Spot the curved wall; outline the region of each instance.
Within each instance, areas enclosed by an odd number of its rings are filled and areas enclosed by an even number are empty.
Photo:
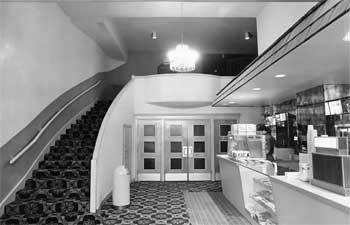
[[[7,142],[37,116],[40,112],[60,95],[76,85],[100,72],[108,71],[118,66],[120,62],[113,60],[106,56],[97,44],[72,24],[70,20],[56,3],[10,2],[0,2],[0,70],[1,78],[0,87],[1,91],[0,98],[1,126],[0,147]]]
[[[93,157],[91,161],[91,176],[90,199],[90,211],[95,212],[102,202],[112,189],[113,182],[112,178],[114,169],[118,166],[122,164],[123,138],[123,125],[125,124],[132,125],[134,117],[134,107],[133,103],[134,97],[134,80],[131,80],[121,91],[114,100],[105,116],[100,129],[95,146]]]
[[[9,165],[8,161],[29,142],[46,122],[61,108],[74,97],[98,81],[104,79],[103,71],[108,71],[122,64],[106,56],[97,44],[72,24],[70,20],[56,3],[20,2],[0,2],[0,114],[0,176],[0,212],[3,205],[28,174],[45,147],[60,130],[64,126],[77,114],[98,98],[107,87],[102,83],[75,102],[62,113],[42,135],[40,139],[13,165]]]
[[[211,105],[212,101],[216,95],[216,91],[221,89],[221,81],[225,80],[229,81],[233,77],[225,78],[220,78],[216,76],[195,74],[187,74],[176,74],[178,75],[171,74],[155,75],[138,78],[136,84],[139,95],[140,94],[144,97],[147,103],[169,107],[178,107],[182,108],[207,105]]]
[[[240,122],[245,123],[258,123],[263,121],[263,111],[261,107],[223,107],[197,106],[197,102],[207,102],[211,103],[215,96],[216,91],[220,90],[231,78],[226,78],[202,74],[164,74],[162,75],[134,76],[117,96],[110,107],[102,123],[95,147],[93,158],[91,162],[91,189],[90,208],[91,212],[95,212],[99,207],[104,198],[111,192],[113,185],[113,172],[115,168],[122,164],[123,140],[123,125],[132,125],[133,129],[133,139],[135,143],[135,116],[142,115],[172,115],[179,116],[183,115],[236,114],[240,114]],[[156,105],[161,102],[166,105]],[[135,164],[130,167],[134,168]]]

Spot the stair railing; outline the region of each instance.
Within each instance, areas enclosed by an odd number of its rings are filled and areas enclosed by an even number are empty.
[[[51,124],[57,117],[60,113],[62,113],[65,109],[82,96],[97,86],[102,82],[100,81],[98,81],[84,91],[72,99],[67,103],[49,119],[45,124],[30,142],[20,151],[16,153],[14,157],[13,156],[9,162],[10,165],[12,165],[29,149],[41,136],[44,132]]]

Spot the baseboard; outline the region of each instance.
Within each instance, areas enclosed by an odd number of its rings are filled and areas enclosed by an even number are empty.
[[[50,147],[54,145],[56,140],[58,140],[63,133],[72,125],[70,124],[74,124],[77,119],[79,118],[92,108],[97,100],[96,98],[93,102],[86,106],[77,114],[70,119],[50,140],[39,154],[23,177],[20,180],[13,188],[5,197],[1,202],[0,205],[0,215],[3,215],[4,211],[4,207],[11,202],[15,200],[15,196],[16,192],[25,187],[25,181],[30,178],[34,169],[38,168],[39,162],[43,160],[44,159],[44,155],[49,151]]]

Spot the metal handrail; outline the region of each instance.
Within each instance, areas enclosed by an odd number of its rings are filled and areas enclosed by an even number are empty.
[[[50,120],[45,123],[45,124],[32,140],[20,151],[17,153],[16,154],[9,162],[10,165],[14,164],[33,144],[37,141],[46,129],[58,115],[62,112],[75,101],[83,95],[88,92],[92,89],[99,85],[101,82],[102,81],[98,81],[87,89],[75,97],[67,103],[58,111],[50,118]]]

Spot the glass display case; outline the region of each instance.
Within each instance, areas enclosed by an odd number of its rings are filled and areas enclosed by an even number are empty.
[[[277,174],[277,164],[267,161],[263,159],[248,159],[247,161],[239,163],[239,168],[241,176],[242,184],[242,188],[244,201],[244,205],[245,209],[250,216],[257,224],[266,225],[273,225],[277,224],[277,218],[276,209],[275,205],[270,177]]]
[[[253,187],[254,191],[250,194],[250,198],[254,201],[246,204],[246,209],[250,215],[254,220],[260,224],[264,225],[268,225],[277,224],[277,220],[276,209],[273,196],[272,189],[272,185],[270,180],[268,176],[265,177],[253,178]]]

